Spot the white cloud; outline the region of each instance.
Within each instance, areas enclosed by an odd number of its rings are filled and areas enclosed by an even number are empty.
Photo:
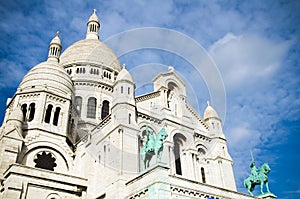
[[[291,44],[291,41],[283,42],[276,42],[259,35],[254,34],[242,35],[237,36],[232,33],[227,33],[225,36],[216,42],[209,48],[209,52],[221,71],[227,90],[232,90],[244,88],[246,86],[261,85],[266,83],[271,76],[275,73],[287,52]]]

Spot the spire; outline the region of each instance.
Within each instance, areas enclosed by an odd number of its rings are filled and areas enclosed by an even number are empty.
[[[86,39],[99,39],[99,35],[98,33],[100,26],[99,20],[97,15],[96,14],[96,8],[95,10],[94,8],[93,13],[90,17],[88,22],[87,25],[88,26],[87,29]]]
[[[60,54],[61,50],[62,47],[60,38],[59,37],[59,32],[57,32],[55,37],[52,40],[49,45],[48,61],[49,60],[53,60],[58,61],[59,59]]]

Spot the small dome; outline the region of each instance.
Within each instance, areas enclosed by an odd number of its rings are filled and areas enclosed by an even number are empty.
[[[219,118],[219,117],[216,111],[210,106],[209,101],[206,110],[205,108],[204,115],[204,120],[208,119],[209,118]]]
[[[11,120],[16,120],[22,122],[23,122],[23,114],[21,109],[20,106],[18,106],[12,110],[8,117],[8,121]]]
[[[56,62],[51,61],[47,61],[39,64],[32,68],[24,77],[18,88],[18,92],[27,92],[41,90],[45,90],[50,91],[57,94],[61,94],[62,96],[70,98],[72,93],[73,93],[73,84],[70,77],[64,69]]]
[[[131,75],[127,70],[125,67],[125,65],[123,65],[123,67],[119,74],[118,75],[116,79],[116,81],[124,80],[127,81],[133,82],[132,76]]]
[[[49,46],[51,46],[51,44],[56,44],[60,46],[62,46],[61,41],[59,37],[59,32],[57,32],[56,35],[52,40],[53,41],[51,41]]]
[[[107,46],[103,43],[98,40],[92,39],[85,39],[77,42],[72,45],[65,50],[62,54],[60,58],[60,64],[64,66],[78,63],[87,64],[91,64],[102,65],[110,68],[116,71],[120,71],[121,67],[118,59],[112,50]]]
[[[90,17],[88,22],[95,22],[99,23],[99,20],[97,15],[96,14],[96,9],[92,10],[94,11],[92,15]]]

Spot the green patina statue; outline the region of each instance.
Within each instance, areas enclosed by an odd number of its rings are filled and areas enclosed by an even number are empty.
[[[267,176],[271,170],[268,164],[266,163],[264,163],[260,169],[256,168],[254,161],[252,157],[252,161],[250,165],[251,171],[250,176],[244,180],[244,186],[248,189],[248,193],[252,196],[253,196],[252,190],[253,191],[255,186],[258,185],[260,185],[260,190],[261,194],[264,194],[263,189],[263,185],[265,184],[267,191],[267,193],[270,193],[268,185],[268,176]]]
[[[140,153],[142,160],[144,170],[145,169],[149,167],[149,164],[152,156],[155,155],[156,155],[156,163],[161,160],[163,148],[163,143],[165,139],[166,139],[168,135],[166,132],[165,128],[162,128],[157,134],[155,138],[154,133],[154,131],[150,130],[149,131],[148,124],[147,123],[146,130],[146,135],[147,137],[146,142],[142,149]]]

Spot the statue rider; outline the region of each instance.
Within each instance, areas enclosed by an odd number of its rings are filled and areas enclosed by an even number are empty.
[[[251,171],[251,175],[253,178],[254,183],[256,180],[257,182],[258,176],[258,169],[256,168],[254,160],[253,159],[250,165]]]
[[[154,134],[154,131],[150,129],[149,131],[148,127],[148,123],[147,125],[146,130],[146,135],[147,137],[145,145],[146,152],[154,152],[154,150],[155,138],[153,134]]]

